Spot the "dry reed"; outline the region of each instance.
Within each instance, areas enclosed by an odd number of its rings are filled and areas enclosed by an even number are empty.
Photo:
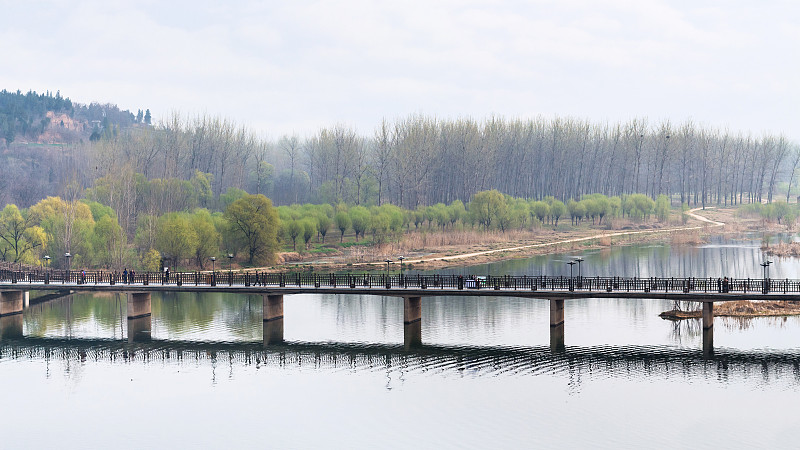
[[[690,231],[671,233],[670,236],[670,243],[673,245],[697,245],[705,243],[706,241],[698,230],[694,231]]]

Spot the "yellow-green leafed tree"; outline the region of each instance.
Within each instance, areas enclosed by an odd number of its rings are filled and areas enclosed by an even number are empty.
[[[278,231],[280,227],[280,219],[270,199],[259,193],[258,195],[246,195],[230,204],[225,211],[224,216],[230,226],[230,233],[241,239],[247,250],[250,264],[267,264],[273,262],[278,248]]]
[[[176,267],[185,260],[191,257],[195,256],[199,241],[197,233],[192,226],[189,219],[186,214],[176,213],[170,213],[162,216],[158,219],[156,241],[156,249],[166,258],[170,259]]]
[[[221,240],[221,235],[216,229],[211,213],[206,209],[197,209],[192,215],[190,219],[190,223],[198,238],[198,242],[194,256],[197,264],[203,270],[209,257],[216,255],[219,251]]]
[[[95,222],[93,237],[93,259],[95,264],[107,268],[123,266],[127,238],[117,220],[116,215],[104,215]]]
[[[142,257],[141,264],[143,269],[148,272],[159,272],[161,268],[160,269],[161,259],[161,255],[158,251],[154,249],[149,249]]]
[[[4,261],[34,263],[38,261],[38,255],[34,254],[35,250],[43,248],[47,242],[47,235],[41,227],[32,225],[29,215],[23,215],[16,205],[8,204],[0,213],[0,252]]]
[[[68,202],[58,197],[48,197],[29,208],[29,216],[33,224],[40,226],[44,230],[48,237],[45,251],[51,256],[54,267],[64,267],[66,261],[60,256],[67,252],[73,255],[72,267],[79,267],[88,263],[88,255],[92,255],[92,238],[95,222],[90,207],[85,203],[78,201]]]
[[[488,191],[482,191],[474,194],[469,204],[469,211],[473,216],[476,222],[482,225],[485,230],[489,229],[493,222],[506,213],[507,205],[503,194],[498,191],[493,189]]]

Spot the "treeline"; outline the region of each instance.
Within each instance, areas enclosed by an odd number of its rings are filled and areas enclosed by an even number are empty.
[[[212,258],[230,252],[249,264],[267,264],[273,262],[278,246],[279,218],[270,200],[262,195],[244,195],[228,205],[224,213],[212,213],[202,207],[189,212],[171,212],[159,216],[143,215],[139,217],[133,237],[129,237],[117,220],[117,213],[110,207],[88,199],[68,201],[57,197],[49,197],[26,209],[19,209],[15,204],[7,205],[0,213],[0,257],[5,261],[35,264],[52,263],[52,267],[96,267],[112,269],[133,268],[157,271],[165,264],[204,268]]]
[[[207,175],[214,204],[230,187],[268,196],[278,205],[311,203],[348,204],[364,206],[391,204],[410,209],[440,203],[469,202],[475,193],[493,189],[520,198],[541,200],[550,196],[563,202],[597,192],[610,197],[641,193],[653,199],[664,193],[672,203],[698,205],[770,202],[785,182],[787,199],[796,182],[794,174],[800,161],[800,148],[782,135],[732,133],[688,121],[678,124],[668,121],[653,123],[641,118],[619,123],[598,123],[566,117],[522,119],[491,118],[481,121],[466,118],[450,120],[418,115],[383,122],[365,135],[342,125],[322,129],[305,138],[290,134],[270,141],[228,120],[206,116],[186,118],[176,114],[153,126],[128,126],[150,122],[149,111],[124,112],[112,105],[78,105],[55,94],[5,93],[6,104],[22,110],[70,109],[75,117],[101,124],[85,142],[70,145],[68,165],[75,174],[62,177],[63,158],[31,158],[31,164],[6,164],[23,170],[56,171],[50,178],[62,183],[57,189],[49,188],[47,195],[62,195],[68,183],[75,182],[85,188],[108,179],[134,179],[139,173],[149,180],[190,180],[199,172]],[[26,190],[10,191],[0,186],[0,199],[27,207],[39,199],[29,199]],[[37,107],[19,107],[28,102]]]
[[[38,100],[45,108],[72,105],[73,115],[101,122],[102,133],[94,129],[92,139],[53,149],[8,152],[0,168],[0,200],[27,208],[48,195],[75,199],[68,193],[85,187],[95,191],[88,197],[114,208],[126,233],[131,236],[140,214],[155,215],[203,208],[222,212],[229,192],[238,190],[267,196],[278,205],[314,203],[341,204],[369,207],[390,204],[407,209],[457,201],[467,204],[479,192],[494,190],[525,200],[555,199],[567,206],[570,200],[596,193],[612,198],[641,194],[653,200],[665,194],[670,204],[698,205],[770,202],[784,185],[787,201],[796,184],[795,172],[800,161],[800,147],[782,136],[765,134],[758,137],[701,126],[691,121],[676,125],[669,121],[651,123],[644,119],[608,124],[563,117],[526,119],[444,120],[419,115],[383,122],[366,136],[347,126],[325,127],[307,138],[289,135],[270,141],[228,120],[206,116],[188,119],[176,114],[154,126],[148,126],[149,111],[133,113],[105,105],[82,106],[65,99],[49,104],[61,95],[16,92],[7,98]]]
[[[663,194],[655,201],[641,194],[619,197],[592,194],[564,203],[552,197],[541,200],[526,200],[505,195],[495,190],[478,192],[467,205],[460,200],[407,210],[390,204],[378,206],[311,204],[274,207],[268,198],[232,188],[223,195],[224,212],[196,206],[203,201],[202,196],[191,197],[191,189],[185,189],[186,208],[181,212],[150,210],[139,215],[129,231],[117,220],[121,215],[111,207],[95,200],[100,194],[100,188],[86,191],[87,198],[67,200],[51,196],[24,210],[9,204],[0,213],[0,257],[5,261],[41,264],[50,256],[54,267],[63,267],[69,262],[60,256],[69,253],[75,267],[130,268],[157,270],[164,265],[205,269],[213,257],[219,259],[227,257],[249,265],[271,264],[281,247],[308,249],[313,241],[323,245],[332,231],[342,244],[345,236],[352,233],[355,243],[370,236],[372,245],[400,239],[403,234],[415,230],[487,230],[535,229],[546,225],[557,227],[560,219],[569,215],[571,226],[585,221],[610,228],[609,219],[627,216],[634,221],[643,221],[655,214],[660,221],[668,221],[670,212],[669,201]],[[164,187],[156,181],[139,180],[143,183],[154,183],[150,191]]]
[[[260,139],[244,128],[225,120],[203,117],[188,120],[175,116],[153,129],[132,129],[112,141],[101,142],[94,149],[94,158],[104,175],[115,175],[126,169],[149,177],[190,179],[198,171],[209,174],[217,197],[231,187],[267,195],[278,204],[307,203],[344,203],[368,206],[389,203],[406,208],[457,201],[468,202],[476,192],[495,189],[516,197],[540,200],[550,196],[563,201],[593,193],[615,196],[641,193],[653,199],[663,194],[676,202],[697,205],[771,201],[780,181],[788,181],[790,190],[800,157],[798,146],[782,136],[736,134],[701,126],[691,121],[676,125],[669,121],[652,124],[643,118],[615,124],[601,124],[569,118],[510,120],[494,118],[481,122],[470,119],[443,120],[417,115],[392,122],[384,121],[369,137],[358,134],[354,129],[342,126],[325,128],[305,139],[287,135],[273,142]]]
[[[752,204],[742,205],[738,208],[738,214],[753,217],[759,217],[767,221],[776,222],[791,227],[795,224],[800,214],[800,206],[797,204],[790,204],[784,201],[779,200],[769,204],[762,204],[756,203]]]

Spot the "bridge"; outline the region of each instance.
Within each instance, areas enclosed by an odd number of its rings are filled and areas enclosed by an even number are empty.
[[[353,294],[398,297],[404,300],[404,339],[406,349],[421,346],[422,298],[436,296],[476,296],[517,297],[550,301],[550,321],[551,349],[558,352],[564,350],[564,300],[592,298],[656,299],[702,303],[703,352],[713,353],[713,307],[715,302],[746,300],[800,300],[800,280],[778,279],[664,278],[531,276],[477,276],[448,274],[326,273],[303,272],[289,273],[245,272],[120,273],[101,271],[56,271],[7,266],[0,270],[0,318],[22,314],[30,291],[54,291],[66,294],[73,292],[114,292],[127,294],[128,338],[133,341],[150,337],[151,292],[218,292],[261,295],[263,299],[264,346],[283,342],[283,296],[297,294]],[[0,331],[0,337],[21,334],[21,317],[18,325],[14,319],[2,321],[6,324]]]

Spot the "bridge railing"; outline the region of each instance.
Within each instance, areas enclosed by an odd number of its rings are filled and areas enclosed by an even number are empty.
[[[189,286],[234,286],[344,288],[425,289],[470,289],[521,290],[606,292],[723,293],[800,293],[800,280],[786,279],[753,279],[649,277],[591,277],[490,275],[484,276],[449,274],[436,274],[336,273],[295,272],[289,273],[269,273],[256,271],[238,272],[231,271],[162,273],[158,272],[76,271],[23,267],[6,264],[0,266],[0,282],[21,283],[113,285],[119,284]]]

